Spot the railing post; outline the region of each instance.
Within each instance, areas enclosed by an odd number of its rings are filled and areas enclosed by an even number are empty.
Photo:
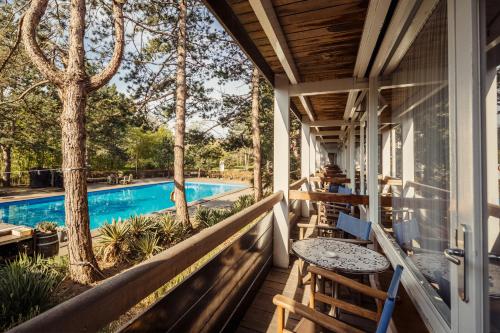
[[[365,174],[365,125],[365,121],[361,121],[360,124],[360,151],[359,149],[360,157],[360,194],[363,195],[365,194],[365,180],[364,182]]]
[[[278,204],[274,206],[274,218],[273,259],[274,265],[278,267],[287,268],[289,263],[289,255],[288,251],[289,243],[289,219],[288,215],[289,211],[288,205],[288,201],[290,162],[289,125],[289,96],[288,89],[289,83],[287,77],[283,75],[276,75],[275,79],[274,100],[274,150],[273,177],[274,191],[283,191],[284,195],[284,199]]]
[[[367,181],[369,200],[369,220],[373,223],[378,223],[379,219],[378,213],[379,211],[378,182],[378,165],[379,161],[378,152],[378,79],[372,76],[369,80],[368,118],[368,133],[367,137],[368,157],[368,183]]]
[[[351,188],[354,194],[356,189],[355,182],[355,143],[356,139],[355,132],[355,126],[354,124],[350,126],[349,139],[349,157],[350,155],[349,164],[349,177],[351,180]]]
[[[302,185],[302,189],[305,191],[310,191],[311,189],[309,178],[311,173],[310,168],[310,148],[311,142],[310,127],[308,124],[302,123],[301,126],[301,178],[305,177],[309,180]],[[304,217],[309,217],[311,205],[309,200],[301,202],[301,215]]]

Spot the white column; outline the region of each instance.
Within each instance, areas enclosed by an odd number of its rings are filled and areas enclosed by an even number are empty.
[[[360,157],[360,194],[363,195],[365,194],[365,184],[364,180],[365,176],[365,122],[363,121],[361,122],[360,123],[360,151],[359,149]]]
[[[349,177],[351,180],[351,188],[354,194],[355,192],[355,143],[356,139],[355,132],[355,127],[353,124],[350,128],[349,137],[349,157],[350,155],[349,164]]]
[[[368,165],[367,169],[368,175],[368,181],[367,181],[369,200],[369,220],[373,223],[378,223],[379,218],[378,214],[379,210],[378,183],[378,106],[378,79],[373,77],[369,79],[368,119],[368,132],[367,136],[368,160]]]
[[[414,171],[415,167],[414,160],[414,136],[413,117],[413,113],[409,112],[402,120],[402,170],[403,192],[404,197],[414,197],[414,187],[406,182],[414,182]]]
[[[315,166],[316,160],[316,137],[314,136],[310,136],[310,157],[309,161],[310,163],[310,167],[309,169],[312,175],[313,174],[314,175],[316,171],[316,164]]]
[[[385,129],[382,133],[382,174],[384,177],[390,175],[390,171],[391,165],[390,156],[391,150],[390,143],[390,131],[386,130]]]
[[[487,197],[488,203],[498,204],[499,200],[498,175],[498,159],[497,114],[497,72],[495,67],[488,69],[485,80],[485,86],[489,84],[489,88],[487,92],[485,105],[486,109],[486,119],[485,123],[486,129],[486,159],[487,181]],[[488,251],[497,253],[500,249],[494,247],[500,234],[500,226],[498,218],[490,216],[488,220],[488,243],[487,247]]]
[[[311,145],[310,125],[302,123],[301,126],[301,178],[306,177],[308,180],[311,173],[310,168],[310,143]],[[303,200],[301,201],[302,217],[309,217],[310,215],[311,204],[310,201]],[[307,191],[311,191],[311,187],[309,181],[308,181],[302,185],[302,190]]]
[[[316,170],[320,170],[321,166],[321,151],[320,147],[321,143],[317,140],[316,139],[315,152],[315,168]]]
[[[391,149],[391,169],[390,176],[392,177],[396,177],[396,133],[394,128],[391,128],[390,133],[390,139],[391,145],[390,143]]]
[[[290,161],[289,122],[289,108],[288,79],[283,75],[276,75],[275,79],[274,102],[274,156],[273,175],[274,191],[284,191],[284,199],[278,204],[274,206],[274,228],[273,261],[275,266],[283,268],[287,268],[289,263],[289,218],[288,197],[289,183]]]

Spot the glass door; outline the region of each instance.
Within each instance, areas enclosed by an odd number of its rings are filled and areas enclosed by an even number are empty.
[[[483,204],[485,233],[484,242],[484,253],[485,261],[484,278],[486,287],[485,294],[485,305],[486,313],[485,323],[490,325],[486,329],[492,332],[500,332],[500,200],[499,182],[500,166],[499,117],[500,103],[500,1],[488,0],[483,6],[481,20],[484,35],[483,40],[483,60],[485,64],[483,68],[483,91],[482,95],[483,105],[483,120],[482,124],[484,145],[483,162],[485,166],[485,171],[483,175]]]

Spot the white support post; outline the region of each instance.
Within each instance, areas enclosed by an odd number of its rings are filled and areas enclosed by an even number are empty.
[[[315,168],[316,170],[320,170],[321,168],[321,144],[318,139],[314,142],[316,143],[315,148]]]
[[[390,143],[391,145],[390,138],[390,131],[385,129],[382,133],[382,174],[384,177],[390,175],[391,162],[390,160],[391,148]]]
[[[284,199],[278,204],[274,206],[274,223],[273,262],[276,267],[287,268],[289,264],[289,215],[288,201],[290,162],[289,121],[289,100],[288,89],[289,83],[287,77],[282,75],[276,75],[275,80],[274,103],[274,156],[273,175],[274,191],[284,191]]]
[[[392,177],[396,177],[396,133],[394,128],[391,128],[390,133],[390,139],[391,145],[390,143],[391,149],[391,169],[390,176]]]
[[[379,205],[378,182],[378,123],[378,79],[375,77],[371,77],[369,83],[368,115],[368,132],[367,136],[368,164],[368,181],[367,181],[369,200],[369,220],[373,223],[378,224],[379,218]]]
[[[364,182],[365,174],[365,121],[361,121],[360,124],[360,147],[359,151],[360,155],[360,194],[363,195],[365,194],[365,180]]]
[[[314,175],[316,171],[315,160],[316,162],[316,150],[315,152],[316,146],[316,138],[313,136],[311,136],[310,139],[310,157],[309,161],[310,163],[310,167],[309,169],[312,175],[313,174]]]
[[[355,183],[356,185],[355,178],[355,143],[356,139],[355,132],[355,127],[353,124],[350,128],[349,137],[349,157],[350,155],[349,164],[349,177],[351,181],[351,189],[354,194],[356,189]]]
[[[307,177],[308,181],[302,185],[302,190],[307,191],[311,191],[311,186],[309,180],[309,177],[311,173],[310,168],[310,158],[311,154],[310,152],[311,146],[311,142],[310,125],[302,123],[301,126],[301,177]],[[301,205],[302,217],[310,217],[311,204],[309,200],[303,200]]]

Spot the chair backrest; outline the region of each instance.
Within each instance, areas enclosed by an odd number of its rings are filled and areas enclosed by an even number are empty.
[[[418,223],[415,218],[410,218],[412,219],[395,222],[393,224],[393,229],[396,240],[401,247],[411,247],[412,241],[420,239],[420,232]]]
[[[395,307],[395,303],[398,289],[400,283],[401,277],[403,271],[403,267],[401,265],[397,265],[392,278],[391,283],[387,292],[387,298],[385,301],[380,320],[379,321],[377,327],[376,333],[386,333]]]
[[[338,193],[341,194],[352,194],[352,190],[344,186],[339,186],[338,189]]]
[[[363,240],[368,240],[370,236],[371,230],[371,222],[362,220],[351,216],[340,211],[336,227],[354,236]]]

